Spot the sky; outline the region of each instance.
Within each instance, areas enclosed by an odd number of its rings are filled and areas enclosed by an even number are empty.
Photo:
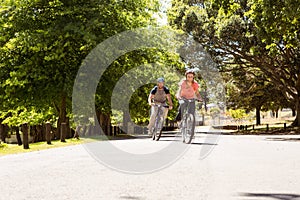
[[[171,0],[160,0],[161,5],[160,12],[154,16],[154,17],[158,19],[158,21],[161,26],[166,25],[168,24],[167,19],[167,9],[171,7]]]

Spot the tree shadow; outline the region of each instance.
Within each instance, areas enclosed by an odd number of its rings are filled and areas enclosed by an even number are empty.
[[[201,145],[214,146],[218,145],[219,144],[208,143],[194,142],[192,142],[191,145]]]
[[[210,145],[215,146],[219,144],[208,143],[202,142],[192,142],[189,144],[186,145],[200,145],[204,146],[202,145],[208,145],[206,146]],[[164,138],[160,137],[162,138],[158,141],[163,142],[178,142],[182,143],[182,140],[180,139],[175,140],[173,139],[166,139],[166,137],[162,137]]]
[[[300,200],[300,195],[294,194],[288,194],[272,193],[241,193],[240,196],[249,197],[254,197],[258,200],[260,199],[258,198],[269,198],[275,200]]]
[[[282,138],[279,137],[277,138],[266,138],[266,140],[271,141],[277,141],[292,142],[300,142],[300,138],[288,138],[280,137]]]

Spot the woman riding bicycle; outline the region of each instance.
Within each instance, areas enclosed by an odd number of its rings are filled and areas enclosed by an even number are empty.
[[[180,82],[179,85],[179,89],[176,95],[176,98],[179,100],[185,99],[188,100],[195,99],[195,98],[199,100],[197,101],[202,101],[201,95],[200,94],[198,90],[199,88],[199,84],[194,80],[195,76],[195,73],[193,69],[190,69],[186,71],[185,74],[186,79]],[[180,121],[182,117],[183,110],[187,107],[187,102],[185,101],[180,101],[180,105],[178,111],[178,113],[176,117],[176,121]],[[189,113],[190,113],[194,115],[195,113],[195,102],[191,102],[189,106]]]
[[[157,86],[154,87],[151,91],[148,98],[148,103],[151,107],[151,114],[149,123],[148,128],[150,137],[152,135],[151,131],[155,123],[156,118],[158,110],[158,107],[154,105],[156,105],[159,104],[163,106],[166,106],[166,99],[167,99],[169,104],[169,109],[171,110],[173,106],[169,89],[165,86],[164,85],[164,78],[158,78],[157,81]],[[164,107],[162,107],[163,111],[163,115],[165,119],[167,117],[168,109],[168,108]]]

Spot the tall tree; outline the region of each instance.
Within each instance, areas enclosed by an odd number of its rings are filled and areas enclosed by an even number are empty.
[[[252,68],[252,71],[258,71],[253,75],[263,73],[277,89],[281,91],[287,101],[292,101],[296,107],[297,115],[293,125],[300,126],[300,36],[300,18],[299,14],[300,4],[300,0],[289,0],[285,1],[279,0],[217,0],[174,0],[172,8],[169,13],[170,24],[189,33],[209,51],[216,61],[220,63],[222,70],[229,70],[247,68]]]
[[[254,76],[248,69],[241,69],[237,70],[233,70],[229,77],[227,85],[228,99],[227,98],[228,107],[233,109],[242,108],[249,112],[254,109],[256,110],[256,123],[257,125],[261,124],[261,111],[270,109],[275,112],[287,104],[285,103],[286,99],[283,98],[282,91],[280,91],[265,77],[262,72],[259,76],[257,72]]]
[[[90,51],[99,43],[105,39],[119,32],[138,27],[143,27],[152,23],[152,13],[156,11],[158,5],[156,1],[137,0],[122,1],[108,0],[103,1],[87,0],[55,0],[51,1],[41,0],[20,0],[14,1],[2,0],[0,9],[0,71],[1,91],[2,111],[7,111],[21,107],[29,108],[34,107],[38,110],[42,110],[51,107],[55,108],[58,119],[58,129],[62,122],[67,122],[67,116],[70,112],[72,89],[77,72],[82,61]]]

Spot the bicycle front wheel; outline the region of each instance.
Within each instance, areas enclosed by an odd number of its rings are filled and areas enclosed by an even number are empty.
[[[155,136],[156,141],[158,141],[160,139],[162,132],[164,120],[164,117],[160,115],[157,119],[156,129]]]
[[[185,115],[183,119],[183,123],[181,131],[182,133],[182,141],[187,144],[190,144],[194,136],[195,126],[195,118],[193,114],[188,113],[188,114]]]
[[[152,129],[152,139],[155,140],[156,138],[157,127],[155,125]]]

